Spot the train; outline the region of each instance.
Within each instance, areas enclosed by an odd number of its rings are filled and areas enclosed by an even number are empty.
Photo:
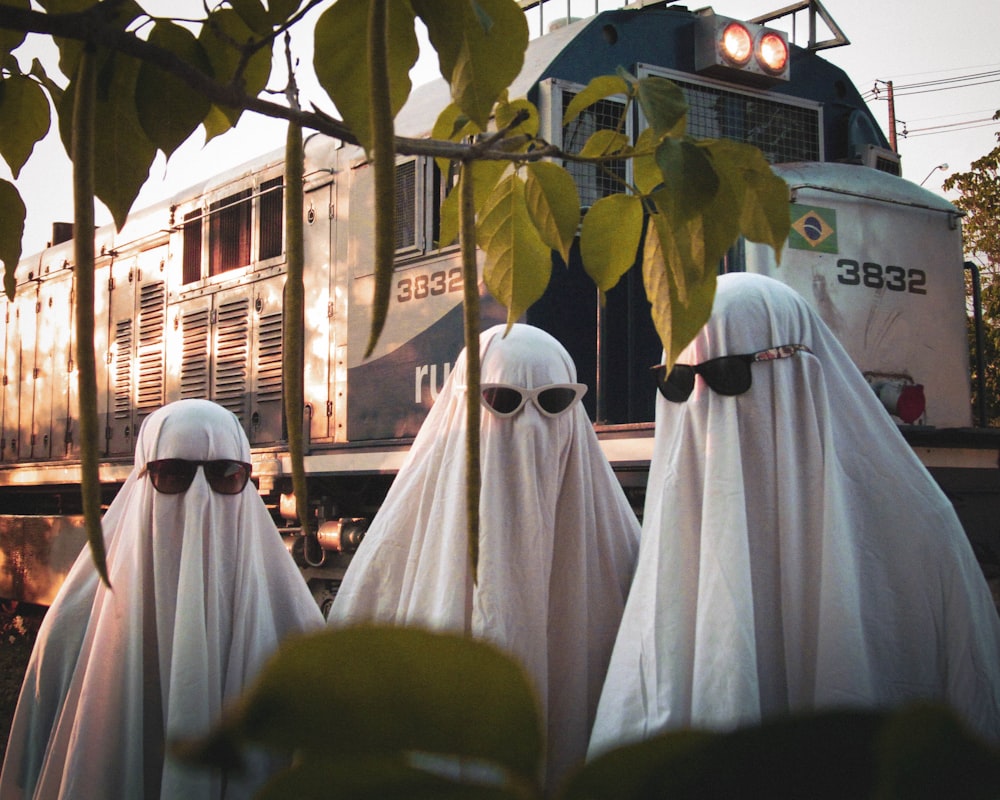
[[[207,397],[237,415],[253,447],[253,480],[319,604],[328,609],[351,558],[462,347],[462,277],[457,246],[439,242],[441,205],[456,180],[429,157],[398,157],[396,176],[396,271],[385,329],[374,352],[366,358],[373,284],[372,169],[363,151],[351,144],[315,132],[305,139],[304,201],[305,253],[304,377],[306,456],[310,509],[295,509],[282,398],[282,296],[286,275],[283,152],[271,152],[130,216],[122,229],[98,228],[96,323],[103,502],[110,502],[132,468],[135,436],[145,416],[168,401]],[[509,96],[525,96],[539,108],[542,138],[574,152],[594,131],[619,125],[624,100],[606,97],[565,126],[562,111],[592,78],[623,67],[634,75],[667,77],[682,89],[689,105],[687,132],[697,137],[732,139],[757,146],[788,185],[791,231],[779,266],[771,248],[739,240],[720,263],[720,272],[744,270],[770,275],[800,291],[836,333],[919,457],[951,498],[995,592],[1000,581],[1000,436],[971,405],[968,281],[978,280],[973,265],[963,261],[961,213],[951,202],[901,177],[900,160],[849,77],[820,54],[830,42],[793,43],[777,24],[785,16],[826,14],[817,1],[807,0],[748,21],[665,2],[634,3],[577,18],[548,11],[555,3],[521,2],[539,27]],[[15,299],[0,298],[0,598],[48,605],[85,541],[79,500],[79,430],[73,314],[75,278],[70,225],[56,224],[52,245],[18,263]],[[574,357],[598,438],[637,514],[641,512],[653,440],[655,388],[648,369],[662,358],[638,266],[628,272],[602,303],[573,246],[568,265],[555,256],[550,287],[522,320],[551,332]],[[400,135],[426,137],[450,97],[443,81],[416,88],[395,121]],[[724,34],[735,29],[754,42],[775,34],[787,50],[787,61],[774,65],[725,51]],[[568,163],[585,207],[622,187],[594,165]],[[482,326],[505,320],[506,311],[483,291]],[[624,122],[633,141],[647,124],[637,111]],[[631,166],[624,160],[608,167],[626,180]]]

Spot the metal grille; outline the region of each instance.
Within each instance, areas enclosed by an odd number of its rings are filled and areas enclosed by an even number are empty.
[[[411,249],[418,246],[417,235],[417,164],[415,160],[397,164],[395,174],[395,250]]]
[[[281,255],[282,251],[283,191],[283,178],[279,177],[261,183],[260,191],[259,212],[260,219],[259,230],[259,259],[264,260]]]
[[[248,321],[249,299],[242,298],[231,302],[223,304],[219,307],[215,338],[214,400],[243,420],[247,377],[249,320]]]
[[[257,402],[267,402],[280,400],[282,396],[282,314],[278,312],[261,317],[259,324],[259,336],[257,356]]]
[[[209,274],[214,275],[249,265],[250,261],[251,199],[251,190],[247,189],[210,205],[210,220],[209,224],[210,254]]]
[[[137,410],[141,413],[148,413],[163,404],[164,376],[164,335],[165,313],[165,284],[161,281],[142,285],[140,293],[139,340],[138,357],[139,373],[137,403]]]
[[[116,322],[115,339],[116,345],[115,368],[114,408],[113,415],[115,419],[129,419],[131,407],[132,362],[132,319]]]
[[[729,139],[753,145],[763,152],[771,164],[798,161],[821,161],[818,109],[786,103],[774,98],[744,94],[718,87],[674,80],[682,90],[689,105],[687,125],[687,133],[697,138]]]
[[[201,278],[202,234],[202,220],[201,209],[187,213],[184,217],[183,234],[183,275],[182,279],[185,284],[197,281]]]
[[[209,314],[208,308],[185,313],[183,317],[181,377],[181,397],[186,398],[208,398],[208,352]]]
[[[589,207],[600,198],[623,191],[625,186],[626,164],[625,160],[617,160],[598,165],[569,162],[564,165],[577,183],[582,207]],[[563,129],[563,150],[573,153],[578,152],[596,131],[624,129],[622,119],[624,103],[612,100],[602,99],[585,110]],[[562,109],[566,109],[577,92],[562,90]]]

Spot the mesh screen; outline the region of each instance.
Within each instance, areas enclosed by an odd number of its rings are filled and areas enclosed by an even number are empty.
[[[417,164],[415,160],[397,164],[395,174],[395,250],[412,248],[418,244],[416,227],[417,211],[416,181],[417,173]]]
[[[564,165],[576,182],[579,190],[581,203],[584,207],[588,207],[601,198],[623,190],[627,164],[623,159],[597,165],[568,162]],[[623,103],[614,100],[602,99],[585,110],[563,129],[563,150],[573,153],[579,152],[591,135],[600,130],[618,130],[622,125]],[[567,108],[576,93],[567,90],[563,92],[563,109]]]
[[[260,191],[259,212],[259,259],[264,260],[281,255],[282,249],[283,193],[283,177],[278,177],[261,183]]]
[[[697,138],[729,139],[753,145],[761,150],[770,163],[821,160],[819,136],[819,110],[786,103],[776,99],[743,94],[718,87],[675,81],[682,90],[689,105],[687,132]]]

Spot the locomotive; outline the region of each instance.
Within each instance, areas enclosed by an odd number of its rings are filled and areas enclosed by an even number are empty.
[[[396,175],[396,270],[388,319],[375,351],[365,359],[373,284],[372,171],[362,149],[315,133],[305,141],[305,460],[311,508],[295,509],[282,400],[282,293],[286,275],[283,153],[279,151],[202,182],[158,205],[132,214],[120,232],[109,226],[96,230],[99,411],[104,429],[100,474],[104,501],[109,503],[131,470],[135,436],[145,416],[168,401],[208,398],[231,410],[244,426],[253,449],[253,479],[319,604],[328,606],[356,547],[462,347],[462,277],[456,245],[439,242],[440,206],[456,181],[428,157],[399,157]],[[729,138],[757,146],[788,185],[791,232],[779,267],[770,248],[739,240],[730,250],[719,271],[746,270],[772,275],[806,296],[833,329],[922,460],[953,501],[989,579],[1000,573],[1000,476],[997,459],[1000,437],[972,414],[961,213],[948,201],[900,177],[899,159],[847,75],[818,54],[826,42],[797,46],[772,24],[782,15],[823,11],[813,0],[745,22],[664,2],[635,4],[581,18],[558,18],[531,43],[510,97],[525,96],[539,108],[543,138],[573,152],[596,130],[618,127],[625,101],[605,98],[564,127],[562,111],[591,78],[623,67],[634,75],[667,77],[682,89],[689,105],[687,131],[696,137]],[[79,506],[79,428],[73,331],[74,275],[70,226],[55,225],[53,245],[20,261],[14,300],[0,299],[0,553],[0,597],[48,604],[85,540]],[[653,440],[655,388],[648,369],[662,358],[638,267],[631,269],[601,303],[574,247],[568,265],[556,259],[548,291],[523,320],[550,332],[566,346],[589,390],[583,401],[625,491],[640,514]],[[426,136],[451,97],[440,81],[416,89],[396,120],[400,135]],[[570,164],[584,207],[621,188],[595,165]],[[484,296],[482,326],[505,320],[505,309]],[[646,124],[638,110],[624,124],[634,142]],[[542,26],[546,2],[521,2]],[[732,33],[752,47],[737,54],[726,49]],[[768,60],[758,45],[767,39],[780,58]],[[609,169],[627,179],[630,166],[624,160]],[[314,533],[302,534],[303,514]]]

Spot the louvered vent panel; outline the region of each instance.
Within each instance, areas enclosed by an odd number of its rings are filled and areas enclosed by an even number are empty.
[[[234,413],[242,420],[247,389],[248,344],[249,337],[249,299],[244,298],[239,300],[224,304],[219,307],[216,330],[214,400]]]
[[[209,328],[209,311],[204,309],[183,314],[183,334],[182,341],[183,347],[181,371],[181,396],[185,398],[202,398],[207,399],[209,395],[207,352]]]
[[[259,325],[259,337],[257,357],[257,402],[268,402],[281,400],[282,394],[282,314],[279,312],[261,317]]]
[[[119,321],[116,325],[115,340],[116,345],[115,368],[114,407],[113,414],[115,419],[128,419],[130,414],[132,371],[132,319]]]
[[[163,282],[142,285],[140,299],[139,340],[138,358],[139,372],[137,410],[142,414],[148,414],[163,403],[164,391],[164,353],[165,291]]]

